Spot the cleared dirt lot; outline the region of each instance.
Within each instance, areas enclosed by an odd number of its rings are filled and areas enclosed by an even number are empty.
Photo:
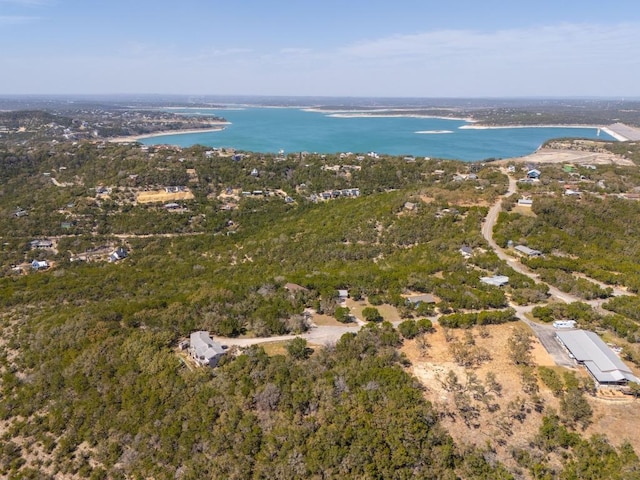
[[[559,401],[542,382],[538,380],[539,394],[543,408],[542,412],[536,412],[528,394],[524,393],[520,370],[509,359],[508,341],[516,329],[529,329],[523,322],[486,327],[487,337],[483,338],[476,327],[472,331],[476,346],[487,348],[492,358],[476,367],[466,369],[455,362],[441,327],[436,327],[435,333],[426,336],[429,345],[424,356],[415,340],[406,341],[402,350],[411,362],[409,370],[425,388],[425,398],[433,403],[438,411],[445,412],[440,420],[459,444],[472,444],[482,447],[489,441],[495,449],[497,457],[506,464],[516,468],[510,451],[515,447],[529,449],[529,443],[540,427],[543,416],[551,411],[559,411]],[[640,420],[635,412],[640,405],[640,401],[620,394],[600,394],[587,397],[593,411],[593,422],[582,434],[587,438],[594,434],[605,434],[613,445],[617,446],[627,440],[636,450],[640,452]],[[485,384],[488,372],[493,372],[497,381],[502,387],[501,396],[495,395],[493,402],[499,406],[492,414],[479,402],[472,402],[478,408],[478,417],[469,426],[458,411],[454,392],[447,390],[444,384],[449,371],[454,372],[461,384],[466,385],[470,374],[476,376]],[[558,367],[538,339],[534,337],[532,353],[534,365],[552,367],[559,375],[564,371],[572,371],[579,377],[587,377],[585,369],[575,367],[569,368]],[[508,429],[504,423],[513,411],[514,405],[523,405],[524,419],[512,421]],[[462,341],[465,334],[463,330],[450,330],[451,334]]]
[[[168,192],[164,190],[147,191],[138,193],[136,199],[137,203],[144,204],[158,202],[168,202],[182,200],[190,200],[194,198],[194,196],[190,191]]]
[[[585,164],[590,164],[594,165],[611,164],[628,166],[632,166],[635,164],[630,160],[609,152],[593,152],[576,150],[543,148],[530,155],[497,161],[496,164],[506,164],[510,162],[537,163],[547,163],[551,164],[556,163]]]

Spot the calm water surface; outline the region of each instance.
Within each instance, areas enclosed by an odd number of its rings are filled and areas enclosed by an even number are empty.
[[[340,117],[322,112],[307,111],[299,108],[271,108],[252,107],[233,109],[199,109],[171,110],[177,113],[217,115],[231,122],[223,131],[189,134],[168,135],[144,139],[140,142],[148,145],[169,144],[185,147],[197,144],[259,152],[300,152],[334,153],[343,152],[366,153],[372,151],[394,155],[407,155],[457,159],[472,161],[494,158],[508,158],[530,154],[548,139],[561,137],[599,138],[605,140],[615,140],[602,131],[599,137],[597,128],[572,128],[550,127],[492,129],[479,130],[459,128],[469,124],[462,120],[403,117]]]

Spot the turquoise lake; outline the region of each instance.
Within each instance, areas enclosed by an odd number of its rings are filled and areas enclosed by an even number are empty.
[[[598,137],[598,128],[533,127],[528,128],[468,129],[462,127],[472,125],[463,120],[433,118],[352,116],[348,117],[335,116],[326,112],[309,111],[299,108],[282,108],[249,107],[245,108],[197,109],[172,109],[173,112],[194,115],[208,114],[223,117],[231,123],[222,131],[166,135],[142,139],[141,143],[148,145],[168,144],[186,147],[197,144],[257,152],[274,153],[282,150],[286,153],[305,151],[328,154],[342,152],[365,153],[373,151],[382,154],[424,156],[472,161],[523,156],[532,153],[546,140],[562,137],[573,137],[609,140],[615,140],[602,131]]]

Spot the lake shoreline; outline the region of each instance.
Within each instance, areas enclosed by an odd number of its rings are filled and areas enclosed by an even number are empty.
[[[464,161],[478,161],[527,155],[552,138],[574,137],[613,141],[617,140],[598,125],[488,125],[469,118],[452,117],[456,112],[442,111],[443,115],[428,115],[429,111],[386,109],[326,109],[293,107],[270,108],[257,107],[221,112],[214,109],[188,108],[181,112],[186,115],[224,115],[230,126],[217,124],[214,129],[178,130],[121,138],[116,141],[138,141],[146,145],[168,144],[183,147],[199,144],[214,148],[226,148],[250,152],[275,153],[282,151],[332,154],[348,152],[364,153],[373,152],[378,154],[457,159]]]
[[[105,140],[114,143],[133,143],[145,139],[165,136],[174,135],[181,135],[216,132],[224,130],[231,122],[220,122],[220,123],[210,127],[204,128],[184,130],[174,130],[162,131],[146,134],[117,137],[106,138]]]

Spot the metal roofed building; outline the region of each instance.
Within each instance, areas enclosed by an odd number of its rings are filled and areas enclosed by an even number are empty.
[[[558,331],[555,336],[569,352],[578,364],[584,365],[600,386],[617,385],[625,385],[631,382],[640,382],[634,375],[629,368],[604,342],[596,333],[583,330],[574,330],[570,331]]]
[[[500,287],[507,285],[509,281],[509,276],[497,275],[496,276],[490,277],[481,277],[480,280],[483,283],[489,285]]]
[[[191,333],[190,338],[189,353],[199,365],[215,367],[222,356],[225,352],[223,347],[219,344],[211,339],[208,333],[204,331],[199,331]]]
[[[432,294],[426,293],[428,294],[424,294],[414,295],[406,297],[406,301],[411,304],[416,306],[421,303],[425,303],[430,304],[437,303],[435,298]]]
[[[518,245],[514,247],[515,250],[525,255],[530,257],[541,256],[542,252],[538,250],[532,249],[526,246],[522,245]]]

